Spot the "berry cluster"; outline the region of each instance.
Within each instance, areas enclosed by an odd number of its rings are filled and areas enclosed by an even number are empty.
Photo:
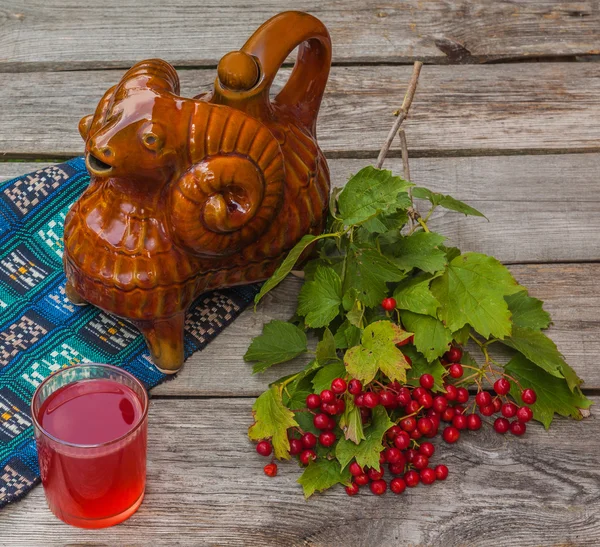
[[[451,444],[458,441],[464,430],[476,431],[482,427],[482,416],[487,417],[500,413],[493,426],[496,432],[503,434],[509,431],[518,437],[526,432],[526,423],[532,419],[533,413],[529,406],[518,406],[507,398],[511,388],[511,382],[503,376],[494,382],[494,394],[479,387],[473,402],[469,391],[462,385],[465,368],[480,370],[460,363],[463,353],[460,347],[452,346],[441,361],[446,369],[443,391],[435,392],[435,378],[430,374],[421,374],[418,386],[403,385],[382,377],[365,386],[357,379],[334,378],[329,389],[307,395],[305,411],[313,414],[312,424],[319,435],[296,428],[288,430],[290,452],[304,467],[319,457],[329,457],[329,451],[343,433],[339,427],[339,416],[344,413],[348,397],[359,408],[363,424],[369,424],[373,410],[379,405],[383,406],[394,423],[383,437],[378,468],[363,468],[355,460],[348,466],[353,479],[345,491],[351,496],[357,494],[361,486],[368,485],[373,494],[380,495],[386,492],[388,484],[384,478],[386,463],[390,474],[389,489],[398,495],[408,487],[416,487],[419,483],[430,485],[437,480],[445,480],[448,475],[448,468],[442,464],[431,466],[430,461],[435,452],[435,447],[429,440],[440,434],[445,442]],[[273,451],[269,440],[261,440],[256,447],[257,453],[269,457]],[[522,402],[530,406],[536,399],[536,394],[531,388],[521,391]],[[278,470],[275,463],[265,465],[265,475],[274,476]],[[324,453],[320,456],[316,455],[319,446]],[[411,343],[410,339],[397,345],[401,346]]]

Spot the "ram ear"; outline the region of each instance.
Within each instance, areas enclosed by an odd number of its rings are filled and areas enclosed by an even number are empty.
[[[80,121],[78,125],[79,132],[84,141],[86,141],[89,135],[93,119],[93,115],[88,115],[83,117]]]
[[[157,91],[166,91],[178,95],[180,91],[180,82],[175,68],[170,64],[160,59],[150,59],[138,63],[131,68],[123,77],[121,81],[121,86],[131,89],[136,89],[144,88],[153,89]]]

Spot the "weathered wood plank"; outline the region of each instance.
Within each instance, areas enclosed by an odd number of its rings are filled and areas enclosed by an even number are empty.
[[[419,545],[450,547],[468,545],[478,546],[597,545],[600,541],[600,471],[596,462],[600,445],[600,423],[594,416],[582,422],[557,419],[548,432],[538,424],[530,425],[524,438],[501,437],[487,427],[476,433],[469,432],[453,447],[440,443],[432,463],[445,463],[450,469],[449,479],[429,487],[420,486],[398,497],[389,492],[377,499],[366,490],[350,500],[340,486],[305,502],[297,481],[300,471],[294,463],[280,464],[278,477],[269,479],[261,472],[266,460],[256,454],[246,437],[252,399],[210,400],[157,400],[152,403],[149,418],[148,486],[145,500],[137,514],[118,527],[93,531],[71,528],[56,520],[46,507],[41,486],[20,503],[4,508],[0,521],[0,544],[12,547],[39,545],[196,545],[200,544],[237,545],[317,545],[378,546]]]
[[[153,393],[159,395],[223,395],[257,395],[271,382],[282,376],[299,370],[308,359],[298,359],[291,363],[277,366],[259,375],[250,376],[251,366],[243,361],[243,356],[249,346],[251,338],[261,333],[263,324],[272,319],[288,319],[295,311],[297,293],[301,285],[301,281],[290,277],[277,289],[268,296],[255,314],[251,309],[245,312],[204,350],[192,356],[186,363],[175,380],[163,384],[155,388]],[[530,294],[545,301],[545,308],[553,315],[554,323],[548,333],[571,365],[585,381],[585,388],[600,388],[600,370],[597,357],[600,353],[600,282],[600,264],[543,265],[514,265],[509,267],[518,281],[530,288]]]
[[[224,53],[239,47],[263,21],[282,10],[296,9],[310,12],[323,20],[330,30],[334,46],[334,60],[338,62],[408,62],[419,59],[435,62],[480,62],[502,59],[598,54],[600,50],[600,15],[595,2],[561,3],[544,0],[517,3],[505,1],[481,0],[465,3],[450,3],[439,0],[424,2],[413,0],[380,3],[360,0],[332,1],[302,0],[298,2],[272,0],[224,5],[219,1],[164,3],[157,0],[143,2],[110,0],[97,4],[68,0],[33,1],[7,0],[0,6],[0,70],[20,71],[46,69],[55,70],[124,67],[144,58],[161,57],[181,66],[215,65]]]
[[[423,71],[407,129],[412,156],[453,155],[493,155],[536,151],[549,152],[600,151],[600,128],[596,122],[600,117],[600,81],[595,63],[522,63],[503,65],[463,66],[427,66]],[[6,106],[0,110],[0,157],[64,157],[81,153],[83,146],[76,128],[80,117],[93,111],[103,92],[120,79],[124,71],[102,71],[53,73],[42,72],[15,74],[5,79],[0,87],[0,103]],[[393,121],[393,111],[400,105],[412,68],[405,66],[384,66],[358,67],[334,67],[327,89],[319,122],[320,144],[329,157],[375,157]],[[194,95],[211,85],[216,71],[208,69],[180,71],[184,95]]]

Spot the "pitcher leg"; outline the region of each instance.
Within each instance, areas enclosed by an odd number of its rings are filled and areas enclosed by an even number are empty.
[[[70,302],[78,306],[83,306],[89,303],[81,297],[76,291],[70,281],[67,281],[65,287],[65,293]]]
[[[181,367],[184,360],[184,328],[185,314],[181,313],[167,319],[161,319],[149,322],[137,323],[136,324],[144,336],[155,366],[162,372],[168,374],[175,374]]]

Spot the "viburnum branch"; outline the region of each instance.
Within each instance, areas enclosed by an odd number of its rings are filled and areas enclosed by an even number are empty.
[[[419,76],[423,63],[419,61],[416,61],[413,67],[413,72],[402,105],[398,111],[397,117],[393,125],[379,154],[375,167],[381,169],[393,141],[400,128],[401,125],[408,115],[416,90],[418,83]]]

